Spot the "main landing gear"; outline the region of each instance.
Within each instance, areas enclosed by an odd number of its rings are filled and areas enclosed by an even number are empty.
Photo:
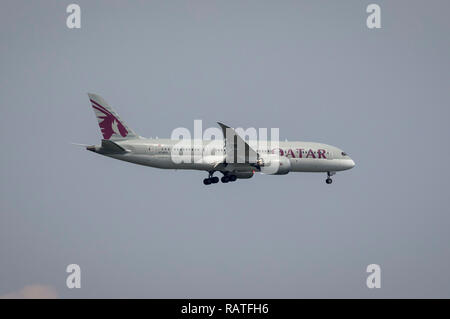
[[[225,175],[221,178],[221,182],[224,183],[233,182],[237,180],[237,177],[234,175]]]
[[[204,179],[203,181],[204,185],[206,185],[215,184],[219,182],[219,177],[215,177],[213,176],[214,172],[209,172],[209,177]],[[220,179],[222,183],[224,183],[233,182],[237,180],[237,177],[234,175],[224,174],[224,176]]]
[[[331,176],[332,176],[336,173],[334,172],[327,172],[327,177],[326,182],[327,184],[331,184],[332,182]]]
[[[215,172],[209,172],[209,177],[204,179],[203,181],[204,185],[206,185],[215,184],[219,182],[219,178],[218,177],[214,177],[213,174]]]

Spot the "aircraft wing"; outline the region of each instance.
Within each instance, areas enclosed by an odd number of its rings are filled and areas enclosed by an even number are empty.
[[[218,122],[218,123],[222,130],[224,137],[224,141],[225,145],[226,155],[225,159],[226,163],[234,163],[235,165],[244,164],[241,166],[248,166],[248,164],[252,164],[257,165],[258,161],[260,157],[258,153],[252,148],[238,135],[234,129],[222,123]]]

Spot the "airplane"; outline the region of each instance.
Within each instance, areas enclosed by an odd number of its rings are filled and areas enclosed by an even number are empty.
[[[131,129],[127,125],[102,97],[96,94],[88,93],[90,102],[98,121],[103,138],[100,145],[85,145],[87,150],[112,158],[141,165],[164,169],[200,170],[208,172],[208,177],[203,180],[204,185],[217,184],[220,178],[213,174],[219,172],[223,175],[220,180],[223,183],[233,182],[239,179],[249,179],[257,172],[269,175],[284,175],[290,172],[319,172],[327,174],[326,183],[331,185],[333,176],[336,172],[352,169],[356,165],[347,153],[337,147],[325,144],[312,142],[299,142],[260,141],[256,144],[247,142],[232,128],[222,123],[218,122],[223,134],[223,139],[207,140],[195,140],[153,139],[141,137]]]

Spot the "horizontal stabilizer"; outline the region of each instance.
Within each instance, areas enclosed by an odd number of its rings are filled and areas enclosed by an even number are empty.
[[[102,145],[101,149],[103,152],[110,153],[124,153],[128,151],[124,149],[124,148],[112,141],[103,139],[102,141]]]
[[[86,147],[90,146],[90,144],[86,144],[74,143],[69,143],[76,146]]]

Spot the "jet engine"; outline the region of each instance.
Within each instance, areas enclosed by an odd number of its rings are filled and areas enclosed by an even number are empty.
[[[234,175],[239,179],[247,179],[253,177],[254,173],[253,171],[240,171],[242,172],[237,171],[232,173],[234,174],[232,175]]]
[[[271,156],[269,156],[262,158],[258,159],[258,163],[261,169],[261,173],[271,175],[285,175],[289,173],[291,169],[291,164],[290,160],[286,157],[275,155]]]

